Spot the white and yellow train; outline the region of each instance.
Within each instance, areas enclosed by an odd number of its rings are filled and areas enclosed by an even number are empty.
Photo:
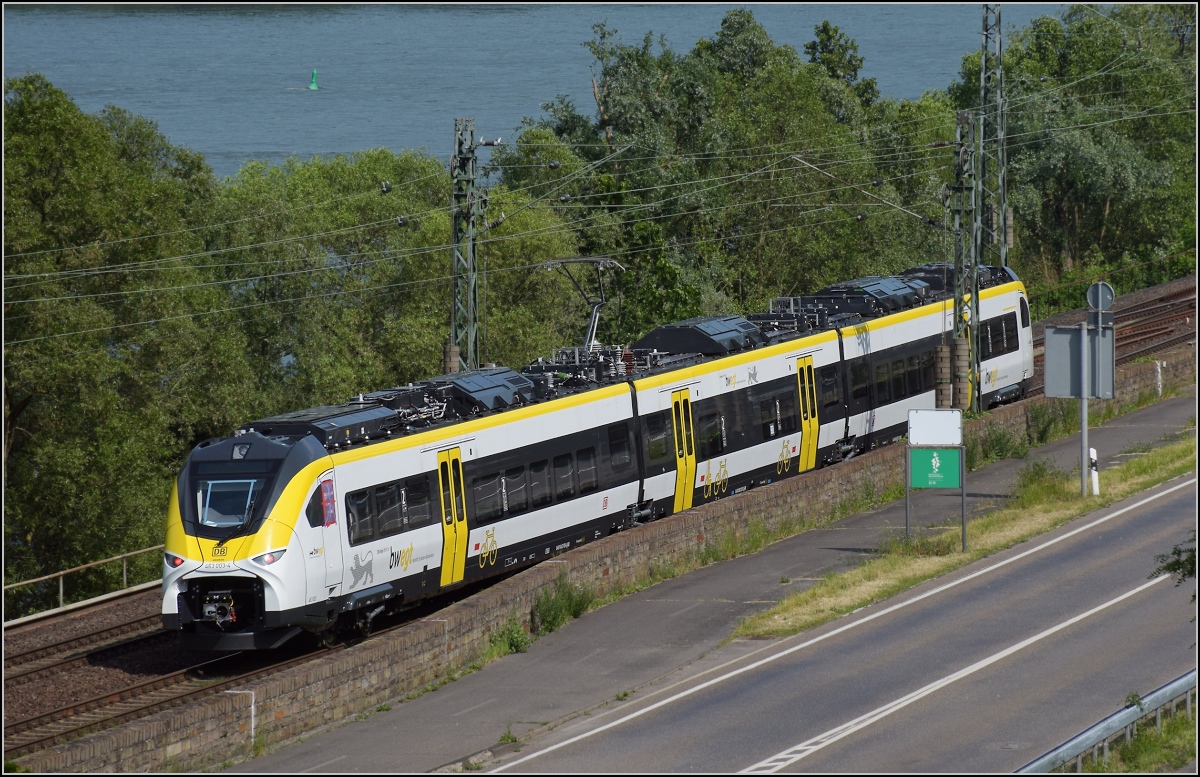
[[[314,408],[251,422],[228,438],[209,440],[195,448],[179,475],[169,506],[163,578],[163,623],[191,649],[232,650],[274,648],[305,629],[331,637],[346,630],[368,631],[373,617],[473,581],[528,565],[612,532],[842,459],[903,438],[909,409],[935,407],[935,349],[953,330],[952,269],[928,264],[892,278],[869,278],[830,287],[812,297],[777,299],[768,315],[700,318],[660,327],[629,348],[565,349],[518,372],[500,367],[456,374],[361,396],[345,405]],[[1030,320],[1025,288],[1009,269],[982,268],[980,288],[981,398],[985,406],[1022,397],[1034,372]]]

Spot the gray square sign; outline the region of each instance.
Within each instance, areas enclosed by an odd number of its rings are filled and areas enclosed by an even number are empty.
[[[1080,330],[1076,327],[1045,327],[1044,380],[1044,393],[1046,397],[1083,398],[1080,380]],[[1113,328],[1088,329],[1088,368],[1089,378],[1086,397],[1090,399],[1112,399],[1115,380],[1115,338]]]

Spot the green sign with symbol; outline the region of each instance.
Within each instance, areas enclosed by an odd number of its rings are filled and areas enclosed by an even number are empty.
[[[910,488],[952,488],[957,489],[961,487],[960,457],[960,448],[910,448]]]

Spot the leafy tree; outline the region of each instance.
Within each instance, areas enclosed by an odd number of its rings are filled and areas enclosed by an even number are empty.
[[[1187,580],[1196,578],[1196,531],[1192,530],[1188,538],[1182,543],[1175,545],[1170,553],[1157,555],[1155,559],[1159,564],[1151,574],[1151,578],[1157,577],[1161,575],[1170,575],[1176,579],[1176,586],[1182,585]],[[1192,601],[1196,602],[1196,592],[1192,593]]]
[[[1156,264],[1147,271],[1141,266],[1195,245],[1195,52],[1179,45],[1189,11],[1165,6],[1116,6],[1110,9],[1073,5],[1060,19],[1040,17],[1005,41],[1004,74],[1008,105],[1009,198],[1016,215],[1016,247],[1009,260],[1035,287],[1082,279],[1109,272],[1120,293],[1187,272],[1188,262]],[[968,108],[978,101],[979,54],[964,57],[961,80],[948,90],[957,108]]]
[[[227,298],[195,258],[204,243],[188,226],[210,206],[216,184],[200,156],[169,144],[150,121],[113,107],[89,116],[39,74],[5,81],[5,328],[5,576],[8,581],[30,578],[158,542],[174,465],[196,441],[228,427],[241,414],[248,398],[244,343],[230,315],[197,313],[227,309]]]
[[[814,27],[816,39],[805,44],[804,51],[809,57],[809,62],[818,65],[833,79],[842,82],[851,87],[864,106],[869,106],[877,100],[879,96],[875,78],[858,80],[858,73],[864,63],[863,57],[859,56],[857,44],[825,19],[821,24]]]

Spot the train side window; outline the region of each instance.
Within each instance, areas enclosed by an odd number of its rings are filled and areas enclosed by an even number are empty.
[[[837,368],[833,365],[829,365],[821,368],[820,373],[822,405],[826,409],[834,407],[841,404],[841,386],[837,374]]]
[[[549,503],[552,499],[549,477],[550,473],[547,460],[543,460],[529,465],[529,481],[532,506],[537,507]]]
[[[935,355],[933,350],[922,352],[921,359],[922,384],[925,391],[936,389],[935,366]]]
[[[779,431],[783,434],[790,434],[795,432],[798,427],[798,422],[796,398],[794,391],[788,390],[777,397],[779,417]]]
[[[905,363],[903,359],[892,361],[891,369],[892,381],[892,394],[893,400],[901,400],[909,395],[905,388]]]
[[[698,459],[703,460],[710,459],[720,454],[724,449],[722,437],[722,417],[717,413],[710,413],[702,416],[697,420],[696,425],[698,436]]]
[[[346,504],[349,539],[351,545],[355,545],[372,540],[374,535],[371,511],[371,492],[369,488],[346,495]]]
[[[1004,341],[1005,353],[1012,353],[1019,350],[1017,319],[1016,313],[1009,313],[1004,316],[1002,320],[1002,325],[1004,336]]]
[[[528,508],[528,501],[525,472],[525,467],[517,467],[506,470],[502,482],[506,504],[506,509],[511,513],[519,513]]]
[[[409,529],[424,527],[435,522],[434,514],[431,503],[429,485],[427,477],[421,476],[416,478],[411,478],[406,481],[402,496],[407,516]]]
[[[553,461],[555,494],[557,500],[567,500],[574,496],[575,490],[572,458],[570,454],[563,454],[555,457]]]
[[[576,458],[580,494],[590,493],[598,488],[597,472],[595,460],[595,450],[592,446],[576,451]]]
[[[324,511],[322,501],[322,488],[318,485],[311,498],[306,508],[306,517],[311,528],[321,528],[324,524]]]
[[[675,457],[671,442],[672,431],[668,429],[668,415],[665,411],[645,416],[645,431],[648,465],[662,465]]]
[[[625,469],[631,462],[628,428],[626,423],[621,423],[608,426],[609,461],[613,470]]]
[[[762,432],[764,440],[774,439],[777,435],[778,429],[776,403],[773,397],[763,400],[760,404],[760,417],[762,428]]]
[[[1020,306],[1021,328],[1027,328],[1030,326],[1030,314],[1028,305],[1025,297],[1020,297]]]
[[[375,487],[375,513],[379,527],[379,536],[384,537],[400,533],[406,529],[403,512],[401,506],[401,487],[399,482]]]
[[[927,389],[922,386],[921,379],[920,360],[917,355],[912,355],[907,357],[907,375],[908,395],[912,396],[916,395]]]
[[[851,362],[851,372],[852,398],[856,401],[865,401],[868,395],[870,382],[870,368],[868,363],[866,357],[861,357]]]
[[[476,523],[481,524],[494,521],[502,516],[503,508],[500,487],[500,476],[498,472],[475,478],[473,482],[473,491]]]
[[[890,381],[889,368],[887,363],[877,364],[875,371],[875,383],[876,403],[878,407],[891,402],[890,389]]]

